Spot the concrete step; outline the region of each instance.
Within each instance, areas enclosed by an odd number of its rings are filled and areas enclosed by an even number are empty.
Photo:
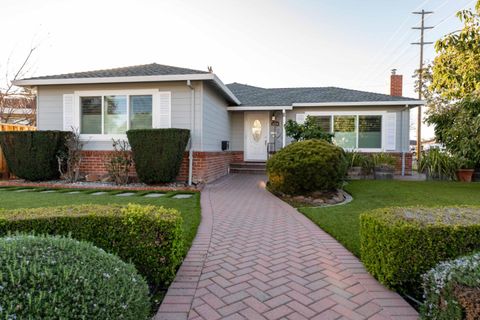
[[[244,162],[240,163],[234,163],[230,164],[230,173],[236,173],[255,174],[265,174],[266,172],[266,164],[262,162]]]
[[[249,174],[265,174],[266,172],[266,170],[265,169],[251,168],[231,168],[230,171],[230,173]]]

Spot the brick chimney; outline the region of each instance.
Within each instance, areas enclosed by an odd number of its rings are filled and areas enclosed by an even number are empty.
[[[399,97],[403,96],[403,76],[401,75],[396,75],[397,69],[392,69],[391,80],[391,82],[390,95]]]

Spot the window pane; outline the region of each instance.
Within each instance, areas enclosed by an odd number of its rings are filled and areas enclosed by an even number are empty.
[[[319,124],[323,131],[329,133],[331,132],[331,116],[313,116],[313,117],[317,123],[318,124]]]
[[[126,96],[104,96],[104,134],[124,134],[127,130],[127,103]]]
[[[101,101],[102,97],[80,97],[81,113],[81,123],[80,134],[101,134],[102,128]]]
[[[356,148],[356,135],[355,124],[356,116],[334,116],[334,138],[333,140],[335,144],[343,148],[347,148],[352,149]]]
[[[381,148],[382,136],[381,138],[382,128],[382,116],[359,116],[359,133],[358,148]]]
[[[136,96],[130,96],[130,129],[148,129],[152,128],[152,95],[138,95]]]

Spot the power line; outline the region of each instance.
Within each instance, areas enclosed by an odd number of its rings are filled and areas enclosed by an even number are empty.
[[[422,11],[416,11],[412,13],[416,15],[421,15],[421,27],[413,27],[412,29],[416,30],[420,30],[420,42],[415,42],[411,45],[420,45],[420,57],[419,80],[419,100],[423,99],[422,98],[423,78],[424,60],[423,62],[424,52],[424,46],[426,45],[433,44],[433,42],[427,42],[424,38],[425,30],[432,29],[434,28],[425,26],[425,16],[428,15],[433,14],[433,11],[426,11],[422,9]],[[417,159],[419,162],[421,155],[421,133],[422,113],[422,109],[419,104],[417,114]]]

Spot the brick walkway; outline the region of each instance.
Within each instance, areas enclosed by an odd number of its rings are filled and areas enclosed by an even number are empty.
[[[264,177],[256,175],[231,175],[206,187],[201,196],[202,222],[193,245],[170,288],[156,316],[155,320],[172,319],[324,319],[418,319],[417,313],[398,295],[383,287],[366,272],[359,260],[330,236],[293,208],[267,192],[263,186]]]

